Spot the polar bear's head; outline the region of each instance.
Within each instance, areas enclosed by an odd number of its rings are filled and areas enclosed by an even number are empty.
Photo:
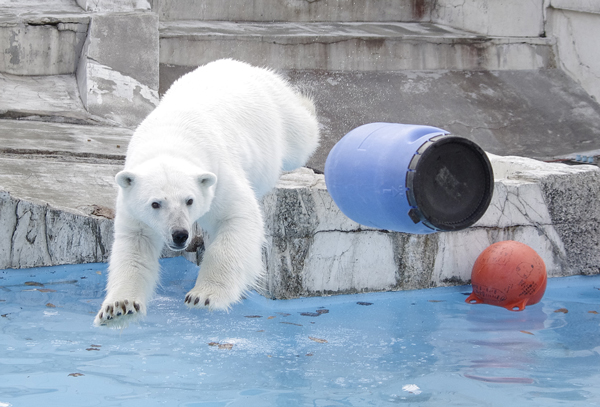
[[[146,165],[130,170],[125,170],[118,173],[115,179],[121,190],[120,205],[125,207],[130,216],[147,225],[160,235],[169,248],[177,251],[184,250],[192,240],[193,223],[209,211],[214,195],[215,186],[217,179],[214,173],[173,165]]]

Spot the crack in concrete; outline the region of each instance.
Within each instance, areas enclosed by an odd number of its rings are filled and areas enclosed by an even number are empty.
[[[319,230],[314,231],[312,236],[313,236],[320,233],[343,233],[347,234],[358,233],[371,232],[384,234],[397,233],[403,233],[401,232],[396,232],[380,229],[359,229],[361,228],[353,230],[331,229],[327,229]]]
[[[480,126],[468,124],[459,120],[453,120],[447,124],[447,126],[451,126],[456,124],[461,125],[467,128],[468,128],[471,133],[471,134],[476,130],[503,130],[511,127],[512,124],[508,124],[497,126]]]
[[[54,264],[54,260],[52,256],[50,245],[49,240],[50,242],[50,237],[48,231],[48,216],[49,206],[50,205],[46,204],[43,213],[43,232],[45,243],[45,249],[51,264]]]
[[[15,201],[15,214],[14,212],[15,220],[15,224],[13,230],[11,234],[9,252],[9,259],[8,266],[13,268],[14,257],[15,237],[18,229],[19,221],[19,217],[18,215],[20,200],[12,198],[9,194],[8,199]]]
[[[118,155],[94,153],[82,152],[56,151],[44,151],[25,149],[19,149],[5,148],[0,150],[0,156],[7,158],[18,159],[30,159],[34,160],[45,159],[56,161],[69,162],[78,162],[98,164],[114,164],[121,165],[125,160],[125,155]]]
[[[101,125],[117,127],[116,122],[106,119],[91,115],[87,117],[75,117],[74,111],[46,112],[38,111],[10,110],[0,110],[0,119],[21,119],[36,122],[45,122],[65,124],[84,125]],[[79,111],[83,116],[89,114],[84,110]]]

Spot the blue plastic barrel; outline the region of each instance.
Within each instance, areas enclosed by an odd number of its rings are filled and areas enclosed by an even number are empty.
[[[440,231],[453,231],[467,228],[480,219],[487,209],[491,200],[493,189],[493,171],[486,154],[479,146],[467,139],[451,135],[445,130],[430,126],[389,123],[371,123],[356,128],[343,137],[329,153],[325,166],[325,179],[328,190],[336,204],[344,214],[357,223],[376,228],[409,233],[424,234]]]

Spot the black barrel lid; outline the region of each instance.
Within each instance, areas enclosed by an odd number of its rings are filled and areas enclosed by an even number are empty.
[[[412,208],[409,215],[415,223],[421,222],[430,228],[441,231],[454,231],[467,228],[479,220],[488,208],[493,192],[493,170],[485,152],[475,143],[465,138],[448,135],[441,135],[432,138],[421,146],[411,160],[406,178],[407,198]]]

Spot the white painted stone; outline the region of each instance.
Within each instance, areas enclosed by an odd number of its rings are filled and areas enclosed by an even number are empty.
[[[462,231],[449,233],[440,233],[438,243],[432,275],[432,281],[438,282],[441,285],[454,285],[449,282],[454,282],[459,281],[466,282],[470,281],[473,264],[480,253],[491,244],[487,230],[482,228],[471,228],[466,232]]]
[[[515,240],[530,245],[544,260],[549,276],[599,273],[600,256],[597,249],[598,236],[587,235],[600,228],[600,207],[597,198],[600,187],[600,169],[592,166],[569,166],[562,164],[551,164],[520,157],[502,157],[490,155],[496,176],[494,194],[489,209],[475,225],[462,231],[418,235],[381,231],[363,227],[344,217],[326,191],[323,175],[313,175],[308,169],[285,175],[275,191],[263,201],[269,243],[266,252],[267,275],[266,282],[267,295],[276,298],[291,298],[300,296],[382,290],[416,289],[469,283],[473,264],[481,252],[491,244],[504,240]]]
[[[488,153],[487,154],[494,171],[494,176],[495,180],[513,179],[530,180],[535,181],[546,176],[553,175],[574,175],[600,171],[597,166],[589,165],[581,165],[571,166],[559,163],[548,163],[526,157],[512,156],[500,156]]]
[[[504,181],[495,183],[492,201],[486,212],[482,217],[474,226],[477,227],[487,227],[502,228],[517,225],[521,226],[538,225],[547,225],[551,223],[550,215],[546,207],[540,186],[533,182],[517,180],[502,180]]]
[[[565,265],[566,252],[564,246],[553,225],[544,225],[530,226],[513,224],[509,227],[501,228],[480,228],[476,226],[459,232],[443,233],[439,234],[439,244],[432,276],[432,280],[438,285],[451,285],[457,281],[470,282],[472,268],[478,256],[493,243],[506,240],[515,240],[528,245],[534,249],[544,261],[549,277],[577,274],[572,271],[567,273]]]
[[[303,281],[306,290],[311,293],[336,293],[358,291],[380,291],[396,285],[396,272],[397,268],[394,259],[394,251],[391,242],[386,233],[375,231],[366,231],[362,233],[327,232],[316,233],[304,264]]]

